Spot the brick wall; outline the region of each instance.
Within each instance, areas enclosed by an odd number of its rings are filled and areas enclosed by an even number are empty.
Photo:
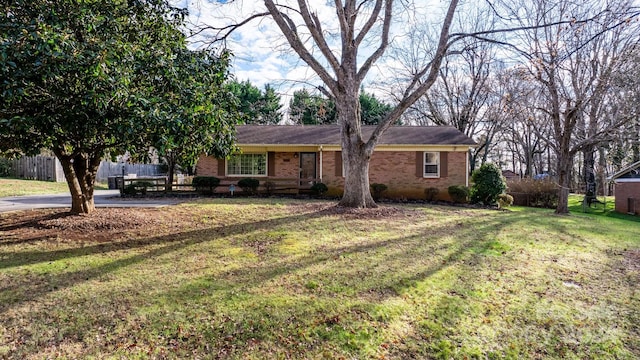
[[[373,154],[370,164],[370,183],[382,183],[388,186],[388,190],[382,196],[390,198],[425,199],[425,188],[434,187],[439,189],[438,199],[449,200],[447,188],[452,185],[465,185],[467,168],[466,166],[467,152],[448,152],[447,159],[447,176],[438,178],[425,178],[416,176],[416,151],[398,152],[390,152],[380,151]],[[341,163],[336,163],[336,152],[327,151],[322,154],[323,182],[329,187],[329,196],[339,196],[343,193],[344,178],[336,173],[336,165],[340,167],[341,174]],[[299,178],[299,158],[294,157],[294,153],[275,152],[275,178]],[[199,161],[196,168],[197,174],[203,176],[215,176],[228,181],[234,180],[238,178],[227,178],[222,174],[218,173],[218,159],[202,156]],[[317,172],[321,171],[318,164]]]
[[[629,213],[629,198],[632,198],[635,206],[635,214],[640,214],[640,182],[620,182],[615,184],[615,211],[622,213]]]
[[[275,177],[284,178],[297,178],[299,175],[299,158],[294,157],[294,152],[288,152],[286,153],[280,152],[275,154]],[[219,173],[218,168],[220,160],[210,156],[201,156],[196,166],[196,171],[199,176],[215,176],[223,179],[225,176],[224,172]]]
[[[225,174],[218,174],[218,159],[211,156],[205,156],[201,155],[196,165],[196,174],[200,176],[212,176],[221,177]]]
[[[467,152],[448,152],[447,176],[439,178],[425,178],[416,176],[416,152],[412,151],[402,152],[388,152],[380,151],[374,153],[371,159],[369,172],[370,176],[370,183],[382,183],[388,186],[387,191],[382,196],[392,198],[425,199],[425,188],[434,187],[439,189],[438,199],[449,200],[447,188],[452,185],[465,185],[467,168],[466,166]],[[341,194],[344,183],[344,178],[335,176],[335,152],[324,152],[323,157],[323,181],[329,188],[331,194],[337,195]]]
[[[268,167],[274,166],[275,174],[273,178],[279,178],[276,185],[281,188],[288,188],[281,191],[288,193],[298,191],[290,189],[296,185],[299,174],[299,158],[294,156],[297,153],[291,152],[276,152],[273,157],[274,165],[268,165]],[[221,186],[215,190],[219,193],[224,193],[228,191],[228,184],[234,184],[244,176],[225,176],[225,167],[224,160],[219,159],[209,156],[201,156],[196,166],[197,175],[202,176],[214,176],[221,179]],[[268,177],[262,176],[258,177],[262,186],[268,179]],[[224,171],[219,171],[219,166],[223,166]],[[284,181],[281,179],[295,179],[291,181],[288,180]],[[236,191],[241,191],[237,187]]]

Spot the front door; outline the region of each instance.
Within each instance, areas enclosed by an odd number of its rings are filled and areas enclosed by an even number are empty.
[[[310,188],[314,183],[316,179],[316,153],[300,153],[300,188]]]

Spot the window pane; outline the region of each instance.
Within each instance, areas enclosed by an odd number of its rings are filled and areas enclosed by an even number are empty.
[[[428,164],[436,164],[437,162],[437,153],[429,152],[427,153],[425,153],[425,163]]]
[[[425,174],[437,174],[438,172],[438,166],[436,165],[431,165],[427,164],[426,166],[425,164]]]
[[[228,164],[227,171],[227,175],[266,175],[266,154],[242,154],[233,157],[226,163]]]

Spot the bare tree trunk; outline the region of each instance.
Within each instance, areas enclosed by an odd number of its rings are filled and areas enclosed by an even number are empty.
[[[345,165],[345,183],[343,196],[339,203],[339,206],[357,208],[375,208],[377,206],[371,194],[369,186],[369,162],[370,156],[363,151],[364,147],[353,144],[351,149],[347,151],[343,151],[343,161]]]
[[[565,215],[569,213],[568,206],[568,198],[570,190],[570,184],[572,165],[571,156],[568,148],[564,149],[561,149],[561,153],[557,155],[559,159],[557,168],[558,174],[558,184],[559,188],[558,195],[558,203],[555,212],[557,214]]]
[[[598,148],[599,160],[598,158],[599,164],[597,174],[597,180],[600,185],[598,189],[598,194],[604,196],[608,196],[608,189],[606,177],[606,169],[607,163],[605,155],[605,149],[602,145]]]
[[[94,186],[97,172],[100,162],[100,157],[95,156],[91,157],[82,154],[76,155],[68,155],[58,149],[53,149],[60,162],[70,191],[72,203],[70,212],[74,214],[90,214],[95,210],[94,195]]]
[[[640,161],[640,140],[637,139],[639,138],[634,138],[631,143],[633,144],[631,145],[632,151],[632,159],[631,163],[636,163],[634,162]],[[640,136],[640,119],[636,119],[634,122],[633,126],[634,134],[638,136]]]
[[[172,185],[174,180],[174,176],[176,165],[176,159],[174,155],[172,154],[168,154],[165,158],[168,168],[167,179],[167,183],[165,188],[165,192],[171,192],[172,190]]]
[[[360,123],[360,102],[351,100],[358,99],[357,95],[346,96],[336,102],[341,130],[342,151],[343,163],[345,167],[345,179],[344,194],[338,206],[357,208],[373,208],[377,206],[370,192],[369,173],[369,162],[373,151],[368,151],[365,141],[361,138]],[[357,92],[357,88],[351,90]]]

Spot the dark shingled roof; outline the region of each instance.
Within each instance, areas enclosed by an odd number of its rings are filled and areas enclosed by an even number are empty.
[[[237,145],[243,145],[340,145],[340,128],[336,125],[238,125],[237,130]],[[465,145],[472,146],[477,145],[472,139],[453,127],[447,126],[391,126],[382,136],[378,144],[383,145]],[[365,141],[369,138],[376,126],[363,126],[362,130]]]

